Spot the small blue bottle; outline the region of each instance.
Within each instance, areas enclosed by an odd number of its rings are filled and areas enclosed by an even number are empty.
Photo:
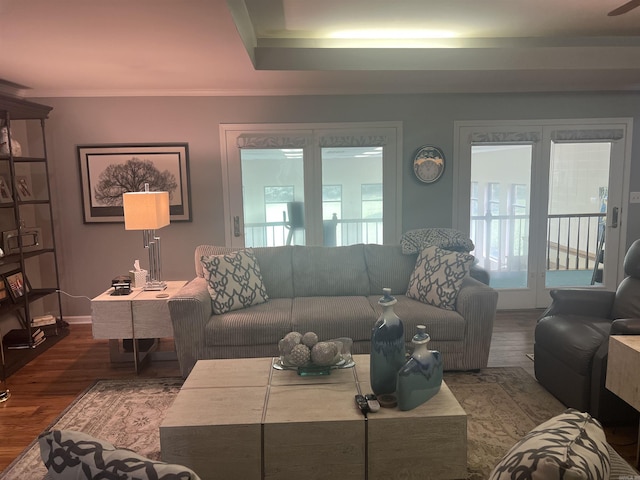
[[[438,393],[441,387],[443,376],[443,364],[440,352],[429,350],[427,345],[431,338],[426,332],[426,326],[418,325],[416,334],[412,339],[414,350],[410,358],[398,372],[396,393],[399,409],[404,411],[413,409],[427,401]]]
[[[406,361],[405,351],[404,330],[402,322],[392,308],[397,303],[397,299],[391,295],[391,288],[383,288],[383,297],[377,302],[383,307],[383,311],[372,330],[370,360],[370,381],[372,390],[376,395],[391,394],[396,391],[397,375],[398,371]]]

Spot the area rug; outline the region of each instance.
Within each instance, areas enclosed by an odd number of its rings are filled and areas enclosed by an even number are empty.
[[[495,464],[515,442],[536,425],[563,411],[565,407],[547,392],[525,371],[518,367],[488,368],[475,373],[467,372],[445,372],[445,380],[468,415],[468,480],[486,479]],[[99,380],[78,398],[49,428],[78,430],[108,441],[118,446],[129,448],[152,459],[160,459],[160,446],[158,429],[168,408],[172,403],[182,383],[181,379],[138,379],[134,380]],[[46,473],[40,458],[38,445],[35,439],[33,444],[24,451],[0,476],[5,480],[42,479]]]

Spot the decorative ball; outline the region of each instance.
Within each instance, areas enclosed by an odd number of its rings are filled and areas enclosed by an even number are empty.
[[[308,347],[303,344],[299,344],[294,346],[289,356],[291,363],[297,366],[302,366],[308,363],[310,359],[310,351]]]
[[[333,364],[338,353],[338,349],[336,344],[332,342],[319,342],[311,349],[311,359],[313,363],[322,366],[328,366]]]
[[[311,348],[318,343],[318,337],[316,333],[312,332],[308,332],[303,335],[302,340],[301,340],[303,344],[310,348]]]
[[[300,343],[302,338],[302,334],[298,332],[290,332],[281,339],[278,344],[279,350],[282,355],[289,355],[292,351],[294,347]]]

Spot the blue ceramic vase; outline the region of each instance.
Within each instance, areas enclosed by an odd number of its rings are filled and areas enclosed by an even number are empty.
[[[422,325],[417,325],[418,331],[412,340],[414,350],[411,357],[398,372],[396,393],[399,409],[404,411],[413,409],[425,402],[437,394],[441,387],[443,376],[443,364],[440,352],[429,350],[427,345],[431,338],[426,332],[426,327]]]
[[[395,393],[398,371],[406,361],[403,324],[399,317],[394,313],[393,306],[398,302],[391,294],[391,289],[383,288],[383,296],[378,303],[383,307],[383,311],[372,330],[370,357],[370,381],[373,392],[378,395]]]

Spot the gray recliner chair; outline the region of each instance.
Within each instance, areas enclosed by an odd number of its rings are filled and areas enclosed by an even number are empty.
[[[535,328],[534,361],[535,375],[540,384],[567,406],[589,413],[604,423],[618,423],[637,420],[639,413],[605,387],[609,339],[609,335],[620,334],[640,334],[640,240],[636,240],[629,249],[624,260],[624,269],[627,276],[620,284],[615,292],[587,289],[551,289],[552,303],[539,320]]]

